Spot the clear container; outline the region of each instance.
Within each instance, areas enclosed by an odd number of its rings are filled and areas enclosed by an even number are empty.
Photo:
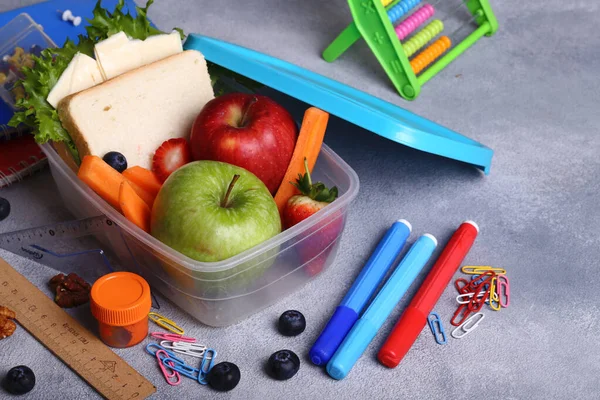
[[[29,62],[24,54],[20,57],[15,57],[15,53],[17,48],[23,49],[24,53],[36,52],[49,47],[56,47],[55,43],[43,32],[43,28],[38,24],[26,13],[22,13],[17,16],[7,24],[0,28],[0,96],[4,102],[10,106],[13,110],[17,109],[15,105],[15,97],[23,94],[18,94],[21,88],[14,88],[15,82],[21,77],[19,67],[24,65],[24,62]]]
[[[76,216],[80,218],[103,215],[115,222],[121,229],[122,235],[109,235],[98,237],[119,260],[121,265],[132,272],[142,275],[154,290],[158,290],[164,296],[204,324],[217,327],[233,324],[289,295],[332,265],[337,253],[349,206],[359,191],[359,182],[356,173],[336,154],[327,145],[323,146],[314,170],[313,179],[338,187],[340,195],[338,199],[316,214],[265,242],[229,259],[212,263],[198,262],[172,249],[138,228],[86,186],[63,161],[49,143],[41,146],[48,159],[52,175],[67,208]]]

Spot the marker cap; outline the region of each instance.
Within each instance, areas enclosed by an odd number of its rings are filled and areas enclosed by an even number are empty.
[[[309,357],[314,364],[321,366],[327,364],[335,352],[355,323],[358,319],[359,315],[356,311],[348,307],[342,306],[338,306],[325,328],[309,352]]]

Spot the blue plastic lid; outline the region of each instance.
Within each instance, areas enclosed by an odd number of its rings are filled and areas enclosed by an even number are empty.
[[[493,151],[487,147],[458,133],[412,113],[402,108],[336,81],[273,57],[252,50],[198,34],[189,34],[183,48],[198,50],[210,61],[321,109],[386,138],[413,148],[471,164],[489,173]]]

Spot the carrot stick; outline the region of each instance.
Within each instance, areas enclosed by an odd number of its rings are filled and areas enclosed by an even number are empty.
[[[119,189],[121,184],[125,179],[120,173],[110,166],[99,157],[87,155],[83,159],[78,172],[78,177],[84,182],[102,198],[118,210],[120,210],[119,203]]]
[[[127,180],[123,180],[120,186],[119,195],[119,203],[124,216],[143,230],[149,233],[150,229],[151,210],[147,204],[136,192]]]
[[[156,176],[152,171],[146,169],[139,166],[134,166],[127,169],[122,173],[125,178],[134,183],[154,197],[156,197],[162,185]]]
[[[289,182],[295,182],[299,174],[305,174],[304,158],[307,159],[309,171],[312,171],[319,155],[329,118],[329,114],[315,107],[311,107],[305,112],[297,142],[290,163],[274,199],[281,215],[289,198],[300,192]]]

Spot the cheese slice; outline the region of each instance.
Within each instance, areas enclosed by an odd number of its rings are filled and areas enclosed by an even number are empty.
[[[95,57],[103,77],[106,80],[110,79],[105,68],[110,72],[118,69],[118,65],[125,65],[126,68],[128,62],[136,63],[134,59],[137,53],[127,54],[126,52],[129,47],[130,40],[124,32],[119,32],[102,41],[98,42],[94,47]]]
[[[47,100],[55,109],[61,100],[69,95],[76,93],[94,86],[103,82],[104,80],[98,67],[97,63],[93,58],[81,53],[77,53],[73,58],[47,97]]]
[[[168,57],[183,51],[181,39],[179,33],[175,31],[170,34],[155,35],[148,37],[145,41],[137,40],[129,40],[123,32],[118,33],[103,41],[95,45],[95,52],[96,58],[105,79],[107,80],[137,68]]]
[[[179,32],[174,31],[170,34],[155,35],[147,38],[139,47],[143,64],[144,65],[151,63],[181,52],[183,51],[182,41]]]

